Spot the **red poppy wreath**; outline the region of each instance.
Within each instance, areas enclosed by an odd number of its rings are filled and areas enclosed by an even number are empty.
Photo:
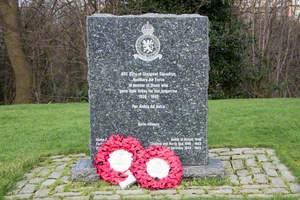
[[[122,187],[123,182],[125,188],[128,184],[129,186],[128,181],[133,182],[136,180],[131,173],[130,168],[133,162],[137,160],[137,155],[141,152],[145,150],[140,143],[136,138],[131,137],[127,137],[120,135],[113,135],[98,148],[98,152],[94,158],[94,162],[97,172],[102,179],[113,184],[118,184]]]
[[[133,162],[131,170],[141,187],[151,189],[160,189],[173,188],[179,185],[181,181],[183,173],[183,170],[181,162],[179,158],[175,153],[166,147],[162,146],[150,146],[149,148],[142,152],[138,154],[138,159]]]

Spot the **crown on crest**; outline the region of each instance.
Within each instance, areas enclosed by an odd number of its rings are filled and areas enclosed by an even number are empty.
[[[154,27],[147,21],[148,22],[144,25],[143,26],[141,30],[143,34],[153,34],[154,31]]]

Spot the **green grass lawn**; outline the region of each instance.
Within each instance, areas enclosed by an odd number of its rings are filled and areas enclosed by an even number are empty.
[[[64,154],[78,152],[88,152],[89,124],[88,104],[73,103],[75,104],[22,105],[6,106],[0,106],[0,198],[14,185],[16,181],[21,179],[23,174],[39,162],[42,156],[57,154]],[[300,99],[249,99],[245,100],[215,100],[209,101],[209,147],[267,147],[274,148],[282,161],[290,168],[300,182]]]

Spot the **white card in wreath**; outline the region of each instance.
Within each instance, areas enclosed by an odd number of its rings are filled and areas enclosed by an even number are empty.
[[[127,171],[130,167],[133,159],[132,157],[132,153],[129,152],[125,150],[121,149],[119,150],[117,150],[109,154],[109,158],[108,161],[110,165],[110,167],[114,170],[119,172],[123,172]]]
[[[146,164],[146,168],[147,172],[151,177],[156,178],[162,179],[163,178],[167,177],[169,173],[170,167],[168,163],[164,160],[160,158],[151,158]]]

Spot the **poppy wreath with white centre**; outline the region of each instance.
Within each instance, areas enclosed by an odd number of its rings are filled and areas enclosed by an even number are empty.
[[[140,143],[136,138],[130,136],[126,137],[122,135],[112,135],[98,148],[98,152],[94,158],[94,164],[97,172],[102,179],[113,184],[118,184],[123,181],[128,177],[128,172],[133,162],[137,161],[137,154],[144,151],[144,149]]]
[[[138,159],[132,163],[131,171],[137,180],[141,187],[151,189],[159,189],[174,188],[180,184],[183,174],[183,169],[182,164],[179,158],[174,151],[171,150],[166,147],[162,146],[151,146],[144,151],[138,154]]]

